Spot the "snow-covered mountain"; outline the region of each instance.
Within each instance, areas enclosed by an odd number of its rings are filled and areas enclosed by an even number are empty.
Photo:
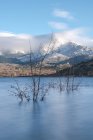
[[[77,59],[77,63],[80,62],[89,60],[93,58],[93,49],[91,46],[90,48],[88,47],[79,45],[72,42],[67,42],[69,43],[61,44],[63,43],[56,44],[55,48],[54,46],[54,51],[53,49],[51,53],[51,49],[50,49],[48,54],[45,59],[44,63],[52,64],[53,63],[59,64],[59,63],[61,64],[69,62],[70,62],[71,64],[72,60]],[[23,64],[24,63],[29,63],[30,59],[30,57],[29,53],[24,54],[20,53],[21,54],[16,54],[12,55],[14,54],[9,55],[8,53],[8,55],[4,55],[3,57],[5,56],[6,58],[6,60],[11,58],[11,59],[14,58],[12,59],[17,61],[15,62],[18,63],[18,62]],[[46,45],[41,49],[43,50],[38,49],[38,50],[34,52],[34,57],[32,58],[34,62],[37,59],[39,62],[41,55],[42,57],[45,53],[46,54],[47,49],[47,45]],[[15,57],[16,59],[14,59]],[[13,61],[12,62],[13,64]]]
[[[83,46],[70,42],[67,43],[63,45],[60,45],[56,51],[59,53],[60,53],[66,56],[72,58],[70,57],[74,57],[80,55],[93,55],[93,48],[91,48]]]
[[[75,57],[81,56],[82,56],[82,60],[81,61],[83,61],[83,56],[85,60],[86,56],[88,58],[86,59],[91,59],[93,56],[93,48],[91,48],[75,44],[76,43],[69,42],[67,43],[66,43],[62,45],[62,44],[55,48],[54,47],[54,51],[52,50],[54,52],[50,53],[52,52],[50,51],[45,60],[46,63],[56,63],[66,60],[68,60]],[[25,62],[29,61],[30,56],[29,55],[29,54],[22,56],[18,58],[20,61]],[[38,54],[36,51],[35,58],[37,58],[37,53],[39,56],[39,53],[42,53],[38,51]],[[44,49],[44,54],[45,52],[45,47]],[[79,62],[80,61],[80,57],[79,58]],[[43,51],[42,54],[43,56]]]

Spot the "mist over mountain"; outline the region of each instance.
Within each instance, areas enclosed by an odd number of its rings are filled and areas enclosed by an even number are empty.
[[[69,42],[72,42],[79,45],[83,46],[92,47],[93,45],[93,39],[90,38],[84,35],[86,34],[82,33],[81,29],[72,29],[74,30],[70,30],[56,33],[51,34],[41,35],[34,36],[26,34],[17,34],[6,32],[0,32],[0,52],[1,56],[3,54],[9,53],[7,54],[11,53],[14,54],[18,53],[22,53],[25,54],[29,52],[30,48],[30,45],[33,51],[38,51],[39,47],[42,46],[46,46],[47,48],[47,44],[48,45],[50,41],[54,41],[56,42],[55,45],[56,48],[60,46]]]
[[[77,58],[78,58],[79,63],[81,61],[85,61],[91,59],[93,56],[93,40],[86,38],[86,40],[84,43],[84,37],[81,37],[80,33],[76,30],[71,30],[73,31],[62,32],[64,33],[58,33],[43,35],[34,36],[21,34],[19,35],[14,34],[10,33],[0,33],[0,59],[1,64],[2,62],[23,63],[28,63],[30,58],[29,54],[30,50],[30,47],[34,54],[35,58],[34,59],[38,57],[38,61],[39,59],[39,54],[40,54],[44,55],[49,47],[50,47],[50,51],[45,60],[45,63],[61,63],[66,62],[64,63],[72,62],[72,59]],[[53,47],[54,51],[52,55],[51,50],[51,46],[54,45]]]
[[[88,47],[82,46],[71,42],[67,42],[69,43],[66,43],[62,45],[62,44],[59,46],[55,47],[53,52],[52,53],[50,49],[48,56],[47,54],[47,56],[44,61],[45,64],[58,64],[56,65],[60,64],[71,63],[69,64],[79,63],[83,61],[87,61],[93,58],[93,49],[91,46],[90,48]],[[26,53],[13,53],[15,54],[8,52],[9,53],[5,52],[4,51],[3,55],[0,56],[0,60],[1,64],[3,61],[3,63],[7,62],[10,63],[27,64],[30,62],[30,56],[28,52]],[[37,60],[38,62],[40,59],[40,57],[44,55],[46,50],[45,49],[45,45],[43,49],[42,48],[42,53],[40,49],[37,49],[37,51],[34,51],[34,57],[32,59],[33,61]]]

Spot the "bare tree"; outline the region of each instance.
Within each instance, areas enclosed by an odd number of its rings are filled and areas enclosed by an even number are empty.
[[[47,45],[41,44],[40,44],[39,48],[39,52],[37,56],[34,56],[36,55],[32,52],[34,51],[32,50],[30,41],[29,40],[30,50],[30,55],[29,53],[30,57],[30,66],[31,76],[32,82],[30,87],[33,95],[33,101],[37,101],[38,97],[41,91],[42,93],[42,90],[44,94],[43,95],[41,98],[43,100],[47,91],[48,91],[48,86],[47,88],[45,84],[43,87],[41,80],[42,70],[44,66],[44,61],[50,53],[52,54],[54,50],[54,48],[56,41],[54,40],[53,33],[48,44]],[[44,53],[44,46],[46,50]]]
[[[26,86],[28,87],[21,88],[19,85],[18,81],[15,81],[16,84],[12,86],[11,87],[12,90],[11,91],[13,95],[17,96],[17,98],[19,98],[22,102],[25,98],[28,102],[31,98],[32,96],[33,101],[37,101],[39,97],[43,102],[45,96],[48,91],[50,87],[49,85],[50,85],[49,83],[45,84],[44,84],[42,79],[41,81],[42,76],[42,72],[44,67],[44,61],[47,59],[48,55],[52,55],[53,54],[56,41],[54,38],[54,35],[52,34],[48,43],[47,44],[41,43],[38,47],[39,49],[37,55],[32,49],[32,48],[30,40],[29,41],[30,52],[29,53],[29,59],[30,73],[31,81],[30,85]],[[27,94],[29,93],[28,90],[30,91],[30,96]]]

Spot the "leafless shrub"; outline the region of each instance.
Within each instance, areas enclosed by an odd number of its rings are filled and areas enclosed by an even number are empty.
[[[46,59],[49,54],[49,53],[53,53],[54,48],[55,44],[55,39],[54,41],[53,35],[52,35],[48,44],[46,45],[45,46],[46,50],[42,55],[42,52],[44,48],[43,46],[45,45],[40,44],[39,49],[40,47],[39,52],[39,56],[36,56],[36,59],[35,56],[31,48],[31,44],[29,40],[30,50],[30,55],[29,53],[30,57],[30,65],[31,77],[32,81],[31,88],[33,95],[33,101],[37,101],[39,95],[42,90],[43,95],[42,93],[42,100],[43,100],[48,90],[45,85],[43,86],[41,85],[41,81],[42,69],[44,64],[43,63],[45,59]],[[33,57],[35,60],[34,64],[33,62]],[[39,63],[38,61],[39,58]]]
[[[58,88],[60,92],[64,91],[65,89],[64,83],[63,82],[62,77],[59,77],[59,86],[58,84],[59,87]]]
[[[17,81],[16,80],[16,84],[13,86],[11,86],[12,91],[11,91],[13,95],[17,96],[17,98],[19,98],[22,102],[24,98],[25,99],[28,101],[31,99],[32,96],[33,100],[33,101],[37,101],[41,94],[41,99],[39,99],[43,101],[45,96],[49,89],[49,87],[45,85],[41,82],[42,70],[44,66],[44,61],[50,53],[52,54],[54,50],[54,47],[56,42],[53,36],[53,33],[50,38],[50,40],[46,45],[41,43],[39,47],[39,49],[37,55],[33,52],[30,40],[29,43],[30,49],[29,56],[30,60],[29,64],[30,66],[30,70],[31,76],[30,74],[31,79],[31,83],[30,86],[29,86],[25,88],[21,89]],[[30,87],[30,97],[28,94],[28,90]],[[46,49],[44,52],[44,48]]]
[[[71,69],[71,67],[69,67],[66,80],[66,88],[67,92],[78,90],[80,84],[80,80],[79,83],[75,76],[74,69],[74,65]]]
[[[15,85],[11,85],[11,91],[10,89],[11,95],[15,96],[22,101],[25,99],[25,100],[30,101],[30,97],[28,93],[29,93],[28,90],[28,88],[26,87],[21,88],[18,83],[16,79],[15,81]]]

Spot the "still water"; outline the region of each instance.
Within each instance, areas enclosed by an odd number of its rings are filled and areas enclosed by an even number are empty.
[[[56,90],[52,90],[46,97],[44,101],[45,102],[41,102],[33,103],[32,101],[28,103],[27,102],[21,103],[13,96],[11,96],[9,91],[10,87],[14,82],[14,78],[0,78],[0,140],[93,140],[93,78],[88,78],[84,77],[86,78],[78,78],[81,82],[80,86],[78,90],[73,92],[73,93],[68,94],[64,92],[62,93],[57,92]],[[31,80],[28,78],[18,78],[22,85]],[[48,78],[44,78],[44,80],[48,80]],[[53,80],[56,78],[50,78]]]

